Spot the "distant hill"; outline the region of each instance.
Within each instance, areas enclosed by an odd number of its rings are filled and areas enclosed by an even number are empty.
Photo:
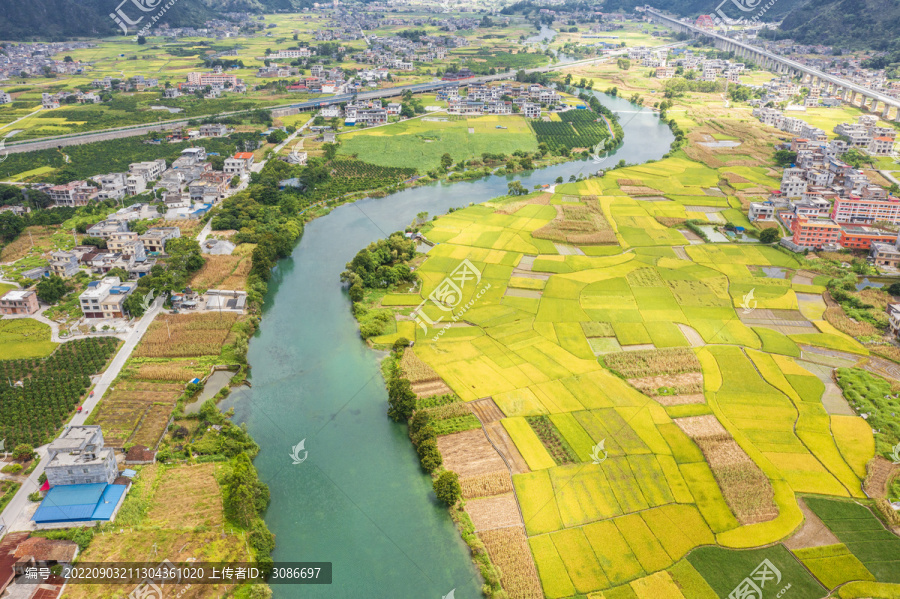
[[[78,37],[95,37],[121,34],[121,30],[109,16],[118,5],[118,0],[3,0],[0,12],[0,40],[25,41],[36,39],[53,41]],[[313,0],[179,0],[165,13],[164,22],[172,26],[200,26],[203,22],[224,12],[268,12],[297,10],[312,6]],[[122,9],[135,20],[140,12],[129,2]],[[152,11],[144,14],[151,16],[156,13]],[[149,4],[158,4],[155,0]]]
[[[782,20],[780,29],[765,36],[771,38],[791,38],[803,44],[819,44],[851,49],[900,50],[900,0],[777,0],[759,20],[769,22]],[[605,0],[602,10],[611,11],[621,10],[630,11],[635,7],[646,4],[682,17],[695,17],[701,14],[713,14],[718,4],[705,0]],[[722,5],[722,11],[731,18],[752,18],[759,10],[741,11],[731,0]],[[738,0],[744,3],[756,2],[760,9],[767,4],[767,0]]]
[[[606,0],[603,4],[603,10],[612,12],[619,10],[630,12],[637,6],[647,5],[683,17],[694,17],[704,14],[713,14],[721,1],[712,0]],[[760,20],[769,22],[781,19],[792,9],[808,0],[779,0],[763,14]],[[730,18],[748,18],[754,16],[767,2],[763,0],[754,0],[758,5],[758,9],[744,12],[731,1],[727,1],[721,6],[721,10]],[[750,0],[744,0],[745,6]]]
[[[894,50],[900,49],[900,2],[896,0],[816,0],[805,5],[797,7],[785,17],[778,34],[806,44],[821,44],[853,49]]]

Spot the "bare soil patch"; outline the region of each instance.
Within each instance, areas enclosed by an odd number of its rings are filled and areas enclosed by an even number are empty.
[[[508,472],[504,461],[488,440],[482,430],[477,429],[458,433],[439,436],[437,440],[438,448],[443,458],[444,467],[455,472],[462,478],[485,474],[499,471]]]
[[[410,386],[412,390],[419,399],[450,393],[452,393],[452,389],[441,380],[430,381],[419,383],[414,383]]]
[[[508,493],[503,495],[470,500],[466,502],[466,510],[472,519],[476,532],[522,525],[522,520],[514,493]]]
[[[789,549],[794,550],[812,547],[826,546],[840,543],[840,541],[808,507],[802,498],[798,497],[797,500],[804,517],[804,523],[802,527],[788,539],[783,544]]]

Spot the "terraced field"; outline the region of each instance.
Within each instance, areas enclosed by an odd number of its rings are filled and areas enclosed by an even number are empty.
[[[422,294],[385,302],[404,313],[424,299],[415,333],[415,360],[405,358],[413,378],[441,380],[465,402],[491,402],[503,414],[498,423],[483,423],[489,439],[499,431],[515,450],[493,443],[509,465],[512,483],[528,543],[545,597],[725,597],[765,559],[792,582],[792,596],[823,597],[841,581],[894,582],[866,545],[836,533],[845,546],[795,556],[780,544],[804,524],[798,493],[865,501],[861,482],[875,446],[871,429],[859,416],[831,415],[822,404],[825,384],[801,363],[801,347],[864,358],[868,350],[824,321],[823,287],[757,276],[756,267],[798,268],[791,254],[756,244],[691,244],[677,228],[678,219],[706,217],[690,207],[719,206],[731,212],[731,199],[702,193],[717,183],[706,168],[681,157],[656,162],[651,169],[632,166],[601,177],[557,187],[556,195],[501,199],[443,215],[423,230],[435,246],[419,269]],[[619,244],[566,246],[534,235],[575,212],[556,208],[574,206],[600,214]],[[477,275],[453,282],[461,291],[454,307],[427,300],[465,260]],[[468,477],[464,455],[457,453],[447,466]],[[668,201],[644,201],[639,194],[662,196]],[[399,333],[375,339],[376,343],[392,343]],[[746,168],[743,176],[759,178],[759,173]],[[750,553],[735,550],[770,546]],[[509,493],[505,483],[494,493]]]

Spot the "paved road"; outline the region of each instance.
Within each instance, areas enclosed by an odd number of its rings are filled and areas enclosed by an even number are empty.
[[[164,299],[159,296],[129,334],[124,344],[117,353],[108,367],[100,377],[93,389],[93,396],[86,399],[83,403],[83,412],[75,414],[68,425],[81,425],[119,374],[136,346],[162,307]],[[28,500],[28,495],[39,489],[38,479],[43,472],[46,465],[47,449],[46,445],[36,449],[40,457],[40,462],[24,483],[17,493],[0,515],[0,522],[8,527],[5,532],[20,530],[31,530],[33,524],[30,519],[36,504]]]

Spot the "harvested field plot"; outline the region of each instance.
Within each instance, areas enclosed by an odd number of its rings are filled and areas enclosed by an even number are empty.
[[[501,570],[501,584],[511,598],[526,599],[543,599],[543,594],[539,577],[532,558],[526,535],[520,526],[483,531],[478,534],[485,546],[492,561]]]
[[[98,424],[102,427],[107,445],[114,447],[122,447],[131,440],[154,448],[162,435],[176,401],[183,391],[183,386],[179,384],[128,381],[119,383],[106,394],[96,409],[93,418],[93,423]],[[138,436],[142,441],[137,441]]]
[[[521,526],[522,520],[514,494],[508,493],[501,495],[471,500],[466,503],[466,510],[472,519],[476,532],[491,530],[513,526]]]
[[[95,535],[89,547],[82,554],[82,559],[92,562],[126,562],[161,561],[160,555],[165,555],[173,562],[201,561],[212,562],[240,562],[253,561],[245,536],[227,529],[223,531],[224,514],[218,484],[214,475],[216,464],[205,464],[196,466],[163,467],[155,465],[141,466],[138,479],[125,501],[131,504],[128,516],[140,518],[133,528],[121,531],[116,528]],[[213,599],[228,594],[234,587],[223,584],[204,585],[166,585],[166,592],[188,599]],[[73,584],[66,587],[66,595],[80,599],[117,599],[122,597],[122,585],[108,584]]]
[[[201,290],[212,289],[245,290],[246,279],[249,274],[251,266],[250,256],[218,255],[207,255],[205,265],[193,275],[190,282],[191,288]]]
[[[218,355],[231,334],[232,328],[240,317],[233,313],[201,313],[199,314],[164,314],[156,318],[133,353],[137,357],[187,357],[213,355]]]
[[[444,467],[457,473],[461,479],[500,471],[508,472],[503,460],[494,448],[488,441],[482,430],[472,430],[439,437],[437,441],[439,451],[443,457]]]
[[[707,460],[722,490],[723,495],[737,518],[743,524],[767,521],[776,517],[778,513],[771,484],[759,468],[740,447],[713,415],[678,419],[674,420],[682,430],[697,443]]]
[[[148,523],[165,528],[193,528],[199,526],[213,528],[220,527],[224,521],[221,495],[215,476],[215,467],[212,463],[166,470],[160,477],[160,485],[156,492],[152,508],[148,513]]]

